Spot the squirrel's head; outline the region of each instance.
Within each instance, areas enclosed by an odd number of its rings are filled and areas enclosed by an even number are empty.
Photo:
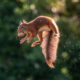
[[[19,25],[17,32],[18,32],[18,37],[23,37],[25,35],[26,31],[26,26],[27,22],[24,20],[21,22],[20,20]]]

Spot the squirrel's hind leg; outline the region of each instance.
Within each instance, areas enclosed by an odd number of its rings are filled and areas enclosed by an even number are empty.
[[[32,43],[32,47],[33,47],[41,43],[43,39],[42,38],[42,32],[39,32],[38,35],[37,35],[39,40]]]

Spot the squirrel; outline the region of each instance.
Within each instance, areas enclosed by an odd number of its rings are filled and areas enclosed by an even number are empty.
[[[18,37],[23,37],[26,33],[26,36],[20,40],[20,44],[22,44],[26,39],[28,43],[35,37],[36,37],[37,34],[39,40],[32,43],[32,47],[36,46],[36,45],[41,43],[41,46],[43,54],[45,58],[46,63],[47,63],[50,68],[54,68],[53,62],[54,63],[56,61],[57,51],[59,41],[60,35],[60,33],[58,27],[56,23],[52,18],[45,16],[39,16],[33,20],[29,22],[28,22],[24,20],[21,22],[20,20],[19,26],[17,31],[18,33]]]

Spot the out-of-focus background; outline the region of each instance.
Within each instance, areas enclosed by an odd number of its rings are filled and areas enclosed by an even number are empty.
[[[0,0],[0,80],[80,80],[80,0]],[[17,28],[19,24],[19,21],[24,19],[28,21],[28,22],[38,16],[41,16],[39,15],[49,16],[53,18],[54,18],[58,25],[60,30],[61,36],[59,45],[58,50],[57,56],[57,60],[55,64],[55,69],[50,69],[45,62],[44,57],[41,51],[41,49],[39,45],[33,48],[31,48],[31,43],[36,40],[38,39],[36,37],[29,45],[26,41],[23,45],[20,45],[19,42],[20,38],[17,37]]]

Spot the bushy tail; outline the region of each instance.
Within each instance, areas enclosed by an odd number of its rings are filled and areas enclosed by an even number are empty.
[[[57,51],[59,40],[59,36],[55,35],[52,31],[46,32],[48,31],[44,31],[42,36],[43,38],[43,42],[41,44],[43,54],[45,58],[46,62],[47,63],[49,67],[54,68],[54,65],[53,64],[56,60]]]

